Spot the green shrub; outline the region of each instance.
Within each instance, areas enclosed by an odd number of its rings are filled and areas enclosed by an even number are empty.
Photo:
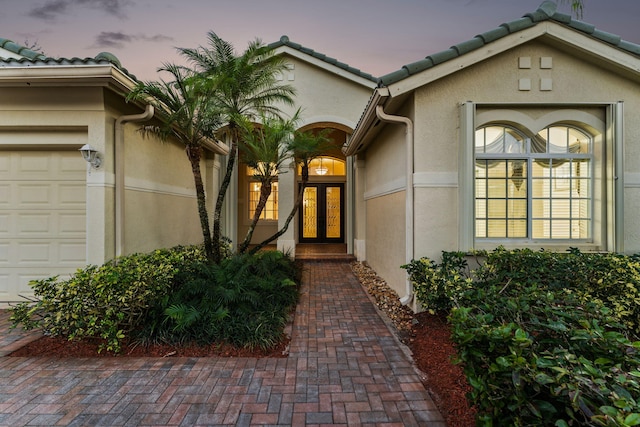
[[[488,254],[480,267],[469,273],[460,252],[443,253],[442,265],[424,258],[405,266],[416,289],[417,300],[431,310],[451,309],[449,316],[459,356],[472,389],[469,398],[478,409],[478,425],[491,426],[627,426],[640,425],[640,342],[638,338],[640,310],[640,265],[637,258],[614,254],[586,254],[574,249],[564,253],[499,248]]]
[[[487,255],[486,262],[474,272],[480,285],[508,286],[512,283],[516,283],[520,286],[529,285],[540,285],[552,289],[566,289],[575,294],[581,302],[600,301],[611,310],[611,314],[635,333],[640,333],[640,263],[637,258],[611,253],[583,253],[575,249],[565,253],[557,253],[546,251],[533,251],[529,249],[513,250],[499,248]]]
[[[441,265],[428,258],[424,257],[419,260],[412,260],[409,264],[401,266],[409,273],[409,279],[412,283],[416,298],[423,308],[432,313],[437,312],[447,312],[457,304],[459,299],[472,285],[472,280],[470,276],[468,265],[463,252],[443,252]]]
[[[101,338],[106,341],[100,350],[119,351],[123,340],[133,332],[145,325],[150,310],[166,298],[173,285],[174,275],[191,263],[203,261],[205,257],[200,247],[193,246],[158,250],[145,254],[135,254],[118,258],[101,266],[89,266],[76,272],[67,280],[60,280],[56,277],[31,282],[37,302],[23,302],[13,307],[11,319],[14,327],[21,324],[28,329],[40,327],[48,334],[65,336],[70,339]]]
[[[597,303],[583,304],[572,295],[561,290],[555,292],[532,285],[528,287],[520,287],[509,296],[502,295],[500,287],[477,288],[467,296],[476,302],[475,306],[453,309],[450,319],[453,326],[453,338],[458,347],[458,355],[473,390],[469,397],[478,410],[478,424],[489,426],[523,426],[528,425],[549,426],[586,425],[600,426],[627,425],[635,419],[639,420],[640,372],[640,343],[627,340],[624,327],[608,315],[609,310]]]
[[[175,288],[169,297],[155,312],[159,319],[152,323],[161,326],[153,332],[155,339],[170,342],[196,341],[200,343],[223,342],[238,346],[266,349],[272,347],[280,340],[291,309],[297,300],[296,269],[291,259],[277,251],[266,251],[253,255],[236,255],[223,261],[220,265],[198,263],[177,276]]]

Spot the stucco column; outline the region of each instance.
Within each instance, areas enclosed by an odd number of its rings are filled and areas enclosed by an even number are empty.
[[[278,229],[282,229],[294,205],[297,193],[296,172],[296,165],[294,161],[287,165],[283,165],[282,169],[279,171],[278,182]],[[277,241],[277,249],[285,253],[289,253],[293,258],[295,255],[295,248],[296,242],[295,238],[296,220],[294,219],[289,225],[287,230]]]
[[[97,150],[102,159],[102,163],[98,169],[93,168],[87,164],[86,187],[86,264],[100,265],[113,258],[115,254],[114,249],[115,240],[114,231],[115,222],[114,189],[113,126],[107,126],[104,117],[101,113],[90,114],[87,120],[88,124],[87,143]],[[77,161],[83,161],[79,153]]]
[[[366,203],[364,199],[365,187],[365,160],[361,155],[357,155],[354,162],[354,177],[355,203],[353,214],[355,219],[354,234],[354,254],[359,262],[366,260]]]

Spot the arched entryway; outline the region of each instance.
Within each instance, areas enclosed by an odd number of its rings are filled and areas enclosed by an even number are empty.
[[[309,168],[309,180],[305,186],[302,205],[298,213],[298,221],[297,234],[299,243],[346,243],[346,198],[347,164],[341,148],[346,140],[347,133],[343,130],[331,128],[330,138],[332,142],[330,148],[320,156],[311,161]],[[301,180],[301,167],[297,167],[297,179],[298,187],[302,185]],[[317,127],[311,130],[320,130],[329,126],[321,128]]]

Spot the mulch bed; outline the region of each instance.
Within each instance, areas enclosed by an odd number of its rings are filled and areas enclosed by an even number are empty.
[[[49,337],[45,336],[27,344],[9,355],[16,357],[76,357],[80,358],[95,357],[255,357],[259,358],[268,357],[288,357],[289,339],[285,339],[273,348],[267,350],[240,348],[229,345],[214,344],[206,346],[191,344],[180,346],[164,344],[142,345],[134,343],[125,343],[120,354],[107,351],[97,352],[102,341],[86,339],[70,341],[63,337]]]

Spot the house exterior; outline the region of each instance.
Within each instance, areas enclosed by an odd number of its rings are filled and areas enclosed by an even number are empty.
[[[312,163],[304,203],[295,220],[277,242],[278,249],[294,254],[297,243],[345,243],[349,253],[366,262],[396,290],[405,304],[413,304],[413,291],[401,265],[424,255],[437,260],[442,251],[492,249],[498,246],[633,253],[640,251],[640,144],[640,122],[635,117],[640,108],[640,47],[556,11],[554,2],[544,1],[537,11],[377,78],[283,37],[269,46],[285,57],[289,68],[280,78],[297,89],[296,106],[302,108],[301,130],[331,129],[333,147]],[[138,132],[141,126],[158,123],[154,111],[146,105],[124,102],[137,80],[112,55],[104,53],[92,58],[52,59],[0,38],[0,228],[0,302],[14,301],[29,293],[28,280],[69,273],[86,264],[100,264],[119,255],[202,241],[191,170],[181,145],[172,141],[163,144]],[[234,171],[223,214],[223,233],[235,243],[244,240],[259,190],[248,168],[240,162]],[[301,179],[295,164],[284,167],[252,239],[256,244],[282,227],[292,207]],[[228,146],[211,140],[202,168],[211,211],[222,175]],[[98,169],[87,164],[77,151],[86,144],[97,150],[102,162]]]
[[[556,4],[546,0],[538,10],[382,77],[344,151],[356,164],[356,240],[365,242],[367,262],[398,292],[404,303],[412,302],[412,290],[400,265],[423,256],[439,261],[442,251],[469,251],[475,249],[493,249],[499,246],[564,251],[573,246],[585,251],[612,251],[632,253],[640,251],[640,225],[637,213],[640,206],[640,122],[636,119],[640,106],[640,47],[556,11]]]
[[[197,215],[193,176],[182,146],[170,141],[161,143],[153,138],[144,138],[138,130],[142,124],[154,124],[153,111],[143,105],[127,104],[124,98],[137,81],[111,54],[101,54],[93,58],[51,59],[1,38],[0,43],[0,303],[21,300],[20,295],[30,295],[29,281],[70,273],[87,264],[101,264],[119,255],[202,241]],[[214,155],[226,153],[225,146],[212,142],[202,166],[208,191],[213,195],[218,186],[219,159]],[[96,169],[84,161],[79,151],[86,143],[97,151],[102,163]]]
[[[295,245],[302,242],[313,243],[347,243],[349,253],[353,253],[353,227],[354,195],[351,159],[344,155],[342,148],[352,133],[365,105],[377,83],[376,78],[353,67],[291,41],[286,35],[278,41],[269,45],[278,54],[285,58],[288,70],[282,77],[282,82],[295,87],[295,107],[284,108],[284,115],[293,116],[297,108],[301,109],[300,131],[320,131],[329,128],[333,147],[311,163],[309,183],[306,188],[302,208],[285,234],[277,240],[277,249],[295,255]],[[290,164],[278,175],[278,182],[269,202],[252,238],[252,243],[259,243],[282,228],[293,206],[301,179],[300,172],[295,164]],[[236,189],[229,192],[237,194],[237,200],[227,204],[229,221],[225,221],[225,236],[236,236],[239,242],[244,239],[259,196],[259,187],[252,181],[250,172],[241,162],[234,172]]]

